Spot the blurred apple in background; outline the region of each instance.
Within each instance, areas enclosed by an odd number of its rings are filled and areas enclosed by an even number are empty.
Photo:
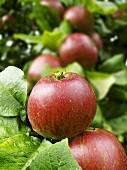
[[[0,20],[0,29],[4,29],[6,26],[6,25],[11,23],[12,21],[12,19],[10,15],[9,14],[5,14],[5,16],[4,14]]]
[[[126,14],[126,12],[124,10],[120,9],[118,9],[114,14],[113,12],[112,17],[115,19],[119,19],[123,18]]]
[[[88,34],[90,34],[92,31],[93,33],[94,21],[93,17],[89,10],[84,7],[80,6],[74,6],[69,8],[65,11],[65,12],[63,16],[63,18],[67,20],[70,24],[74,30],[78,31]]]
[[[85,34],[81,33],[75,33],[71,34],[65,38],[60,46],[59,51],[61,58],[65,64],[68,64],[73,62],[76,61],[81,64],[84,68],[89,69],[90,69],[95,66],[96,63],[98,58],[98,50],[95,44],[89,36]]]
[[[64,66],[60,58],[52,54],[43,54],[39,56],[34,59],[31,64],[28,70],[27,79],[29,83],[30,85],[31,83],[31,85],[36,83],[42,76],[41,75],[46,66],[49,65],[51,68],[62,67]]]
[[[60,15],[62,18],[62,16],[64,12],[64,7],[60,1],[56,0],[41,0],[41,4],[46,5],[52,8],[57,11]]]
[[[99,51],[102,47],[103,45],[103,43],[101,37],[97,32],[92,32],[94,33],[91,33],[90,37],[91,37],[95,44]]]

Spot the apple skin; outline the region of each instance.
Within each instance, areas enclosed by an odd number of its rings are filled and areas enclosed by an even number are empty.
[[[121,9],[117,9],[116,12],[111,15],[113,19],[122,19],[126,14],[126,12],[125,11]]]
[[[64,65],[60,58],[52,54],[44,54],[37,56],[32,62],[28,70],[27,77],[27,79],[30,85],[31,83],[31,85],[34,84],[36,82],[42,77],[41,74],[45,68],[45,67],[47,64],[52,68],[60,67],[64,67]]]
[[[63,14],[65,10],[64,11],[64,7],[60,1],[56,0],[41,0],[41,4],[44,5],[46,5],[52,8],[58,12],[61,17],[62,17]]]
[[[72,153],[72,154],[77,161],[79,165],[80,167],[81,165],[82,170],[103,170],[101,169],[108,170],[127,170],[127,157],[125,151],[123,147],[114,134],[106,130],[98,128],[90,128],[83,133],[69,141],[69,146]]]
[[[55,140],[59,140],[72,137],[80,133],[90,125],[95,115],[96,111],[96,97],[90,85],[86,80],[85,78],[75,73],[69,72],[65,72],[63,77],[66,77],[59,80],[56,79],[56,75],[54,74],[41,78],[36,84],[33,88],[29,96],[27,108],[28,118],[33,129],[35,131],[41,135],[47,138],[50,138]]]
[[[102,39],[100,35],[96,32],[93,32],[90,36],[94,42],[96,46],[98,49],[98,50],[102,49],[103,45]]]
[[[12,22],[12,17],[8,14],[6,14],[2,16],[0,24],[0,29],[4,29],[5,28],[7,24],[11,24]]]
[[[89,34],[92,32],[93,32],[94,22],[93,16],[92,16],[91,12],[87,9],[81,6],[73,6],[69,8],[65,11],[65,12],[63,16],[63,18],[67,20],[69,22],[73,29],[79,32],[79,31],[84,33]]]
[[[98,59],[98,50],[96,46],[92,40],[88,35],[81,33],[72,33],[64,39],[60,46],[59,51],[61,58],[65,64],[67,64],[71,63],[75,61],[79,62],[81,65],[87,69],[89,69],[95,66]]]

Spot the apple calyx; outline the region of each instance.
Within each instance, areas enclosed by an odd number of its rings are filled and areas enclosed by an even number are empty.
[[[55,80],[60,80],[65,78],[65,72],[63,72],[57,71],[55,74]]]

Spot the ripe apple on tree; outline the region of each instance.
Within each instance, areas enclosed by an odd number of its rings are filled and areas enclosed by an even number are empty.
[[[92,14],[87,8],[80,6],[73,6],[69,8],[65,11],[65,12],[63,16],[63,18],[67,20],[70,24],[74,30],[79,32],[79,31],[87,34],[91,34],[92,31],[93,33],[94,21]]]
[[[79,62],[81,65],[87,69],[90,69],[95,66],[96,63],[98,59],[98,50],[95,44],[89,36],[85,34],[81,33],[73,33],[69,35],[63,40],[63,41],[60,46],[59,51],[61,58],[65,64],[67,64],[71,63],[75,61]]]
[[[12,23],[12,19],[11,15],[7,14],[3,15],[0,21],[0,29],[4,29],[5,28],[7,24],[11,24]]]
[[[81,166],[82,170],[103,170],[101,169],[108,170],[127,170],[127,157],[125,151],[123,147],[115,135],[108,131],[103,129],[95,128],[88,128],[85,132],[74,138],[72,138],[69,142],[69,146],[73,156],[74,156],[75,160],[77,160],[78,164]]]
[[[58,0],[41,0],[41,4],[46,5],[57,11],[61,17],[62,17],[62,16],[64,12],[64,7],[60,1]]]
[[[94,93],[90,85],[85,78],[75,73],[69,72],[63,73],[56,73],[42,78],[36,83],[31,92],[28,101],[27,109],[28,113],[28,117],[34,131],[47,138],[55,139],[56,140],[60,140],[64,138],[69,138],[74,136],[80,133],[86,129],[91,123],[96,113],[96,98]]]
[[[60,58],[52,54],[44,54],[37,56],[32,62],[28,70],[27,77],[27,79],[30,85],[34,85],[42,76],[41,75],[47,64],[48,65],[52,68],[61,67],[63,67],[64,66]]]
[[[103,45],[103,44],[101,36],[98,34],[100,33],[94,32],[92,33],[91,33],[90,37],[91,37],[95,44],[99,51],[102,47]]]
[[[125,11],[121,9],[118,9],[111,15],[113,19],[122,19],[126,14],[126,12]]]

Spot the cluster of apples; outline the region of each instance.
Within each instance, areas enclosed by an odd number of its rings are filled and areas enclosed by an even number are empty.
[[[72,7],[66,11],[63,10],[62,2],[55,0],[52,1],[48,0],[44,0],[43,3],[53,4],[56,7],[60,7],[60,9],[62,5],[62,10],[60,10],[60,15],[68,20],[75,30],[77,30],[76,26],[81,26],[77,29],[83,29],[82,32],[76,32],[70,35],[64,39],[60,47],[59,52],[61,57],[58,57],[51,54],[42,55],[36,58],[31,65],[28,72],[28,82],[32,79],[36,80],[37,82],[32,89],[28,101],[27,109],[28,113],[28,117],[34,131],[46,138],[53,139],[57,141],[67,138],[69,139],[69,146],[72,154],[79,164],[83,170],[103,170],[101,169],[110,170],[127,170],[127,159],[126,154],[123,147],[114,134],[106,130],[98,128],[89,128],[95,116],[97,104],[96,97],[92,88],[89,83],[85,78],[81,76],[76,73],[68,72],[57,72],[41,78],[41,72],[43,71],[44,65],[48,63],[52,67],[64,67],[64,65],[75,61],[79,62],[83,67],[88,69],[94,66],[97,60],[98,50],[101,46],[96,46],[90,37],[93,30],[93,21],[92,16],[88,10],[80,6]],[[75,17],[79,18],[81,14],[80,22],[76,23]],[[85,16],[90,19],[85,24],[85,19],[87,19],[82,17]],[[74,13],[74,19],[72,14],[72,13]]]
[[[94,32],[94,20],[92,15],[87,8],[85,8],[81,6],[73,6],[65,10],[64,7],[60,1],[56,0],[50,1],[52,0],[43,0],[41,2],[43,5],[47,5],[52,8],[56,10],[59,14],[61,18],[67,20],[70,25],[72,28],[72,33],[65,38],[61,44],[58,51],[59,55],[60,56],[57,56],[49,54],[41,55],[35,58],[30,67],[28,73],[28,81],[31,83],[40,79],[42,71],[44,70],[44,67],[47,63],[51,68],[58,67],[63,67],[68,64],[73,62],[76,61],[81,64],[82,67],[86,69],[90,69],[95,66],[96,63],[98,59],[98,55],[99,51],[102,47],[102,40],[100,36],[97,32]]]

